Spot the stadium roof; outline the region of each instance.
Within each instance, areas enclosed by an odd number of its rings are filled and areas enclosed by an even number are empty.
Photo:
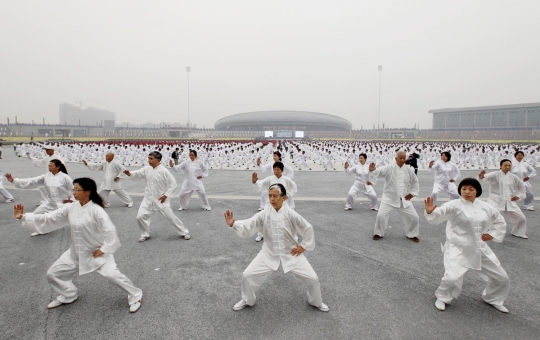
[[[523,104],[513,104],[503,105],[483,106],[471,107],[451,108],[433,109],[428,111],[428,113],[437,113],[458,112],[463,112],[477,110],[491,110],[510,109],[523,108],[532,107],[536,107],[540,106],[540,103],[527,103]]]
[[[312,126],[331,127],[340,130],[352,130],[352,124],[347,120],[337,116],[323,113],[299,111],[259,111],[257,112],[250,112],[235,114],[218,120],[213,126],[217,129],[225,129],[236,128],[242,126],[252,126],[254,125],[261,126],[265,125],[270,126]]]

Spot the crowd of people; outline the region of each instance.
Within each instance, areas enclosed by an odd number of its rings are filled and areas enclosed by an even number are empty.
[[[384,239],[390,215],[395,210],[401,217],[407,238],[416,243],[420,242],[419,216],[412,202],[419,194],[418,166],[434,175],[432,194],[424,200],[424,216],[429,224],[439,224],[447,220],[444,254],[445,273],[437,290],[435,306],[441,311],[461,293],[464,274],[470,269],[476,270],[489,282],[482,295],[485,302],[502,312],[509,313],[504,304],[510,290],[508,276],[488,245],[488,241],[503,242],[507,224],[514,225],[510,235],[527,240],[527,219],[522,210],[534,211],[534,194],[529,180],[536,175],[535,168],[540,157],[540,145],[489,145],[465,143],[362,142],[318,142],[288,141],[268,144],[248,142],[156,142],[141,141],[121,143],[78,143],[20,144],[15,146],[16,156],[28,158],[36,166],[43,168],[44,174],[31,178],[21,178],[7,172],[4,177],[20,189],[39,188],[43,200],[33,213],[25,213],[23,204],[15,204],[14,215],[37,236],[70,225],[72,234],[71,246],[52,266],[47,273],[47,280],[59,295],[47,308],[54,308],[77,300],[77,289],[72,282],[73,277],[96,271],[127,292],[131,312],[136,312],[141,306],[143,292],[118,270],[113,255],[120,245],[114,224],[104,209],[109,207],[108,194],[114,190],[127,209],[133,207],[133,201],[122,188],[121,180],[145,180],[144,198],[136,216],[141,235],[138,242],[144,242],[151,238],[150,225],[152,213],[158,212],[173,226],[181,239],[190,240],[191,234],[171,208],[171,197],[180,196],[180,211],[187,209],[193,191],[198,193],[203,211],[211,209],[202,180],[209,175],[209,169],[249,170],[254,168],[267,177],[260,178],[256,171],[252,175],[252,186],[261,193],[259,212],[249,219],[236,220],[232,211],[227,210],[224,215],[225,223],[241,237],[264,241],[261,251],[244,271],[241,282],[241,300],[232,307],[237,311],[256,303],[255,293],[266,278],[280,267],[307,285],[309,303],[323,312],[330,309],[323,301],[318,277],[304,255],[304,250],[314,250],[315,240],[312,225],[295,210],[294,197],[299,189],[294,181],[294,171],[309,171],[316,166],[322,171],[339,169],[356,177],[346,197],[345,210],[354,210],[356,196],[362,192],[369,200],[369,209],[377,212],[372,239],[379,242]],[[104,180],[100,187],[90,178],[70,179],[66,166],[71,162],[81,162],[91,171],[104,171]],[[478,168],[478,177],[461,179],[462,168]],[[489,187],[488,201],[484,202],[477,199],[482,193],[481,182]],[[445,192],[451,201],[437,207],[439,192]],[[171,171],[183,172],[184,180],[179,188]],[[373,186],[378,181],[385,181],[380,200]],[[9,204],[14,198],[1,186],[0,192]],[[141,167],[130,171],[128,167]]]

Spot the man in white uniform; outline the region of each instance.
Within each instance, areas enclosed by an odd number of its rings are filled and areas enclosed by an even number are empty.
[[[419,194],[419,183],[412,167],[405,166],[406,158],[406,153],[400,150],[396,155],[394,164],[390,164],[376,169],[375,163],[370,163],[370,178],[384,177],[385,181],[382,198],[375,224],[373,240],[379,240],[384,237],[385,231],[388,225],[389,215],[392,210],[397,210],[400,214],[406,230],[406,236],[414,242],[419,242],[419,217],[410,200]]]
[[[126,204],[129,209],[133,206],[133,201],[121,186],[120,179],[121,177],[125,177],[123,173],[126,168],[114,159],[115,155],[111,152],[106,154],[104,162],[96,164],[90,164],[83,160],[83,163],[92,171],[104,171],[104,180],[100,187],[99,195],[103,198],[105,208],[111,207],[108,201],[108,197],[111,191],[114,191],[120,198],[124,204]]]
[[[149,166],[146,166],[141,169],[131,172],[125,169],[124,173],[128,176],[136,178],[145,179],[146,183],[144,198],[140,206],[137,216],[137,222],[141,231],[141,236],[138,242],[144,242],[150,238],[150,223],[151,215],[157,211],[171,223],[177,230],[179,235],[188,241],[191,237],[187,228],[186,229],[181,221],[172,211],[170,207],[170,197],[174,191],[177,185],[176,181],[172,174],[160,163],[162,157],[159,152],[154,151],[149,154],[148,159]]]
[[[317,275],[303,254],[304,250],[313,250],[315,246],[313,227],[300,215],[283,203],[287,199],[285,186],[279,184],[274,184],[269,187],[269,201],[272,208],[265,209],[247,220],[235,221],[233,211],[227,210],[224,215],[227,225],[233,228],[238,236],[245,238],[251,238],[258,230],[264,234],[264,243],[261,251],[244,271],[242,276],[241,291],[242,299],[233,306],[233,310],[238,311],[248,306],[253,306],[256,301],[255,293],[269,275],[277,270],[281,263],[284,273],[290,272],[293,276],[306,284],[308,289],[308,302],[313,306],[324,312],[329,311],[329,307],[323,303],[321,293],[319,280]],[[302,242],[299,244],[298,235],[302,236]]]

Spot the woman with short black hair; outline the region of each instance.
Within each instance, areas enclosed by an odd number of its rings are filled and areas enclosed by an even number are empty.
[[[91,178],[79,178],[73,181],[74,185],[73,194],[76,201],[70,204],[66,204],[54,211],[43,214],[24,213],[24,206],[19,204],[14,207],[14,217],[22,221],[23,226],[39,233],[45,234],[69,224],[71,228],[71,247],[47,270],[47,280],[55,291],[61,294],[46,307],[50,309],[71,303],[78,298],[78,290],[72,281],[76,274],[83,275],[95,271],[105,277],[111,282],[127,292],[131,312],[136,312],[141,306],[142,290],[134,286],[130,280],[118,270],[113,254],[120,248],[120,243],[116,232],[116,228],[103,208],[103,202],[97,191],[96,183]]]
[[[433,199],[435,204],[437,204],[437,199],[439,192],[444,191],[449,195],[451,199],[457,199],[460,197],[455,182],[460,176],[460,172],[458,168],[454,163],[450,161],[451,157],[451,152],[445,151],[441,153],[440,161],[430,161],[429,165],[428,172],[434,172],[434,182],[431,195],[430,195]]]
[[[483,192],[480,183],[475,178],[465,178],[459,185],[460,199],[450,201],[439,207],[435,206],[433,197],[426,197],[425,202],[425,217],[430,224],[436,225],[446,221],[446,241],[443,249],[445,273],[435,294],[437,298],[434,306],[443,312],[448,304],[461,295],[464,274],[470,269],[477,270],[488,283],[482,294],[482,300],[504,313],[509,313],[503,305],[510,291],[508,275],[487,243],[492,240],[499,243],[504,239],[506,228],[506,222],[497,209],[488,204],[477,199]]]

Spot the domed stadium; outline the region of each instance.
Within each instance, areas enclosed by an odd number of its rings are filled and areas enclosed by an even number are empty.
[[[352,129],[352,125],[348,120],[332,115],[323,113],[299,111],[259,111],[257,112],[250,112],[235,114],[218,120],[214,125],[216,130],[228,130],[247,131],[251,130],[264,131],[348,131]]]

